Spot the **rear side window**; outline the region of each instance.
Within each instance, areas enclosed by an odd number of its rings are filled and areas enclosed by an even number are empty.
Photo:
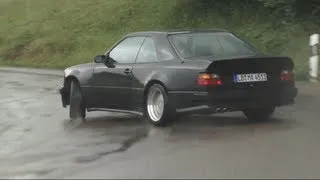
[[[218,54],[223,51],[223,50],[220,44],[219,39],[217,36],[202,36],[200,35],[195,38],[194,38],[190,48],[193,56],[194,54],[195,56],[199,55],[204,56],[208,55],[209,56],[214,54]]]
[[[144,63],[153,62],[157,62],[158,59],[157,54],[153,40],[151,37],[147,37],[142,45],[137,57],[136,62],[137,63]]]

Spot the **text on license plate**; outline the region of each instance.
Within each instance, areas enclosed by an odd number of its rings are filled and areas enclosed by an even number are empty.
[[[235,74],[234,77],[234,82],[240,83],[245,82],[254,82],[267,81],[267,74],[265,73],[254,73],[250,74]]]

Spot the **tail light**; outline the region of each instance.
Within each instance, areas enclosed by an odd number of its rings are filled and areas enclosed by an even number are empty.
[[[202,73],[198,75],[198,80],[197,78],[198,85],[206,86],[211,85],[222,85],[222,82],[219,76],[220,75],[214,74],[206,73]]]
[[[287,81],[294,80],[294,73],[291,71],[287,70],[283,70],[281,73],[280,78],[282,81]]]

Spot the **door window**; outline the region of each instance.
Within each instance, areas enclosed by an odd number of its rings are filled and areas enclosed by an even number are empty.
[[[147,37],[144,42],[140,50],[137,58],[136,63],[141,63],[156,62],[157,60],[157,54],[153,40],[151,37]]]
[[[110,51],[109,56],[109,57],[117,63],[134,63],[135,59],[140,48],[145,38],[146,37],[130,37],[125,39],[121,42],[114,48]]]

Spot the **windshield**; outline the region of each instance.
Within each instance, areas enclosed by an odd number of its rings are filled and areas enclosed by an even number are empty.
[[[196,57],[209,56],[219,56],[242,55],[250,55],[257,54],[258,51],[232,34],[225,32],[212,32],[210,33],[190,33],[169,35],[169,39],[179,55],[184,58]]]

